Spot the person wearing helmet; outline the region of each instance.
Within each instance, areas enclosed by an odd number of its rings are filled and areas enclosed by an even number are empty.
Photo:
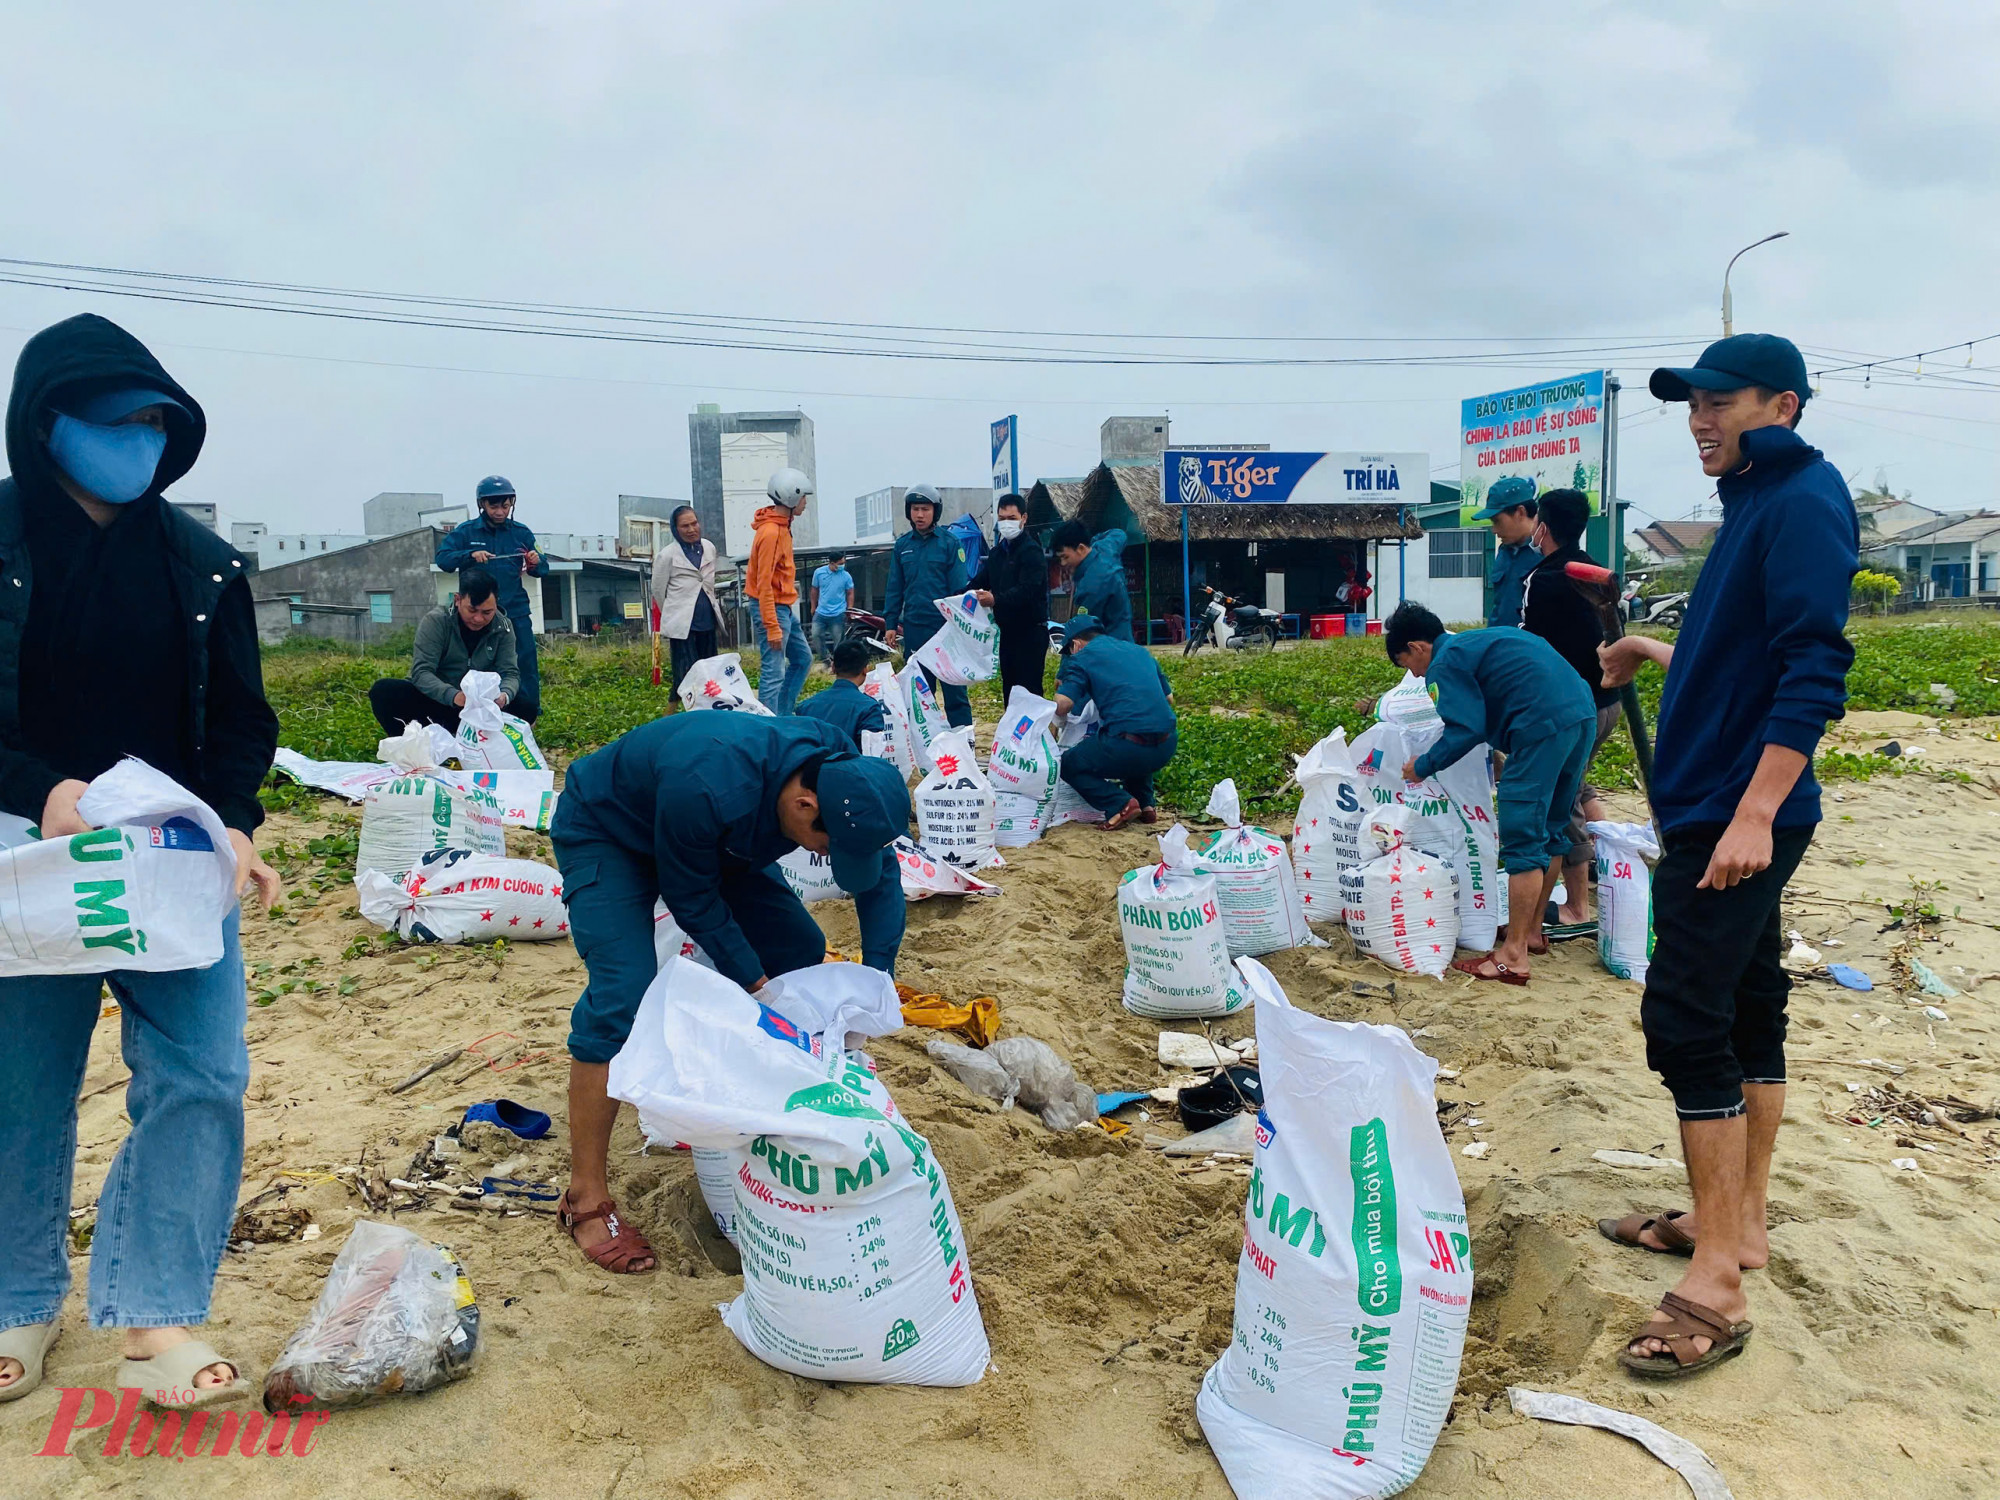
[[[475,564],[494,576],[500,607],[514,627],[520,690],[507,706],[507,712],[531,724],[539,714],[540,699],[537,649],[526,579],[548,576],[549,561],[539,553],[533,531],[513,518],[516,498],[515,487],[503,476],[493,475],[481,480],[476,488],[477,515],[450,531],[438,545],[433,562],[442,571],[455,574]]]
[[[756,603],[763,637],[758,691],[760,700],[774,715],[791,716],[812,663],[812,650],[796,614],[799,597],[791,526],[813,495],[812,481],[800,470],[787,467],[772,473],[766,488],[771,503],[755,512],[753,541],[746,567],[744,593]]]
[[[937,525],[942,507],[935,487],[922,483],[907,490],[904,505],[911,529],[896,540],[892,551],[883,612],[890,646],[901,644],[907,653],[916,651],[943,627],[943,617],[933,601],[963,593],[969,585],[963,545]],[[963,685],[942,684],[928,671],[924,672],[934,691],[940,691],[949,725],[968,728],[973,722],[968,693]]]

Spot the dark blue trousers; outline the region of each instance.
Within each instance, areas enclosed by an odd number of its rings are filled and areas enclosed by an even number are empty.
[[[1121,811],[1129,799],[1137,799],[1142,808],[1156,805],[1152,778],[1172,760],[1177,748],[1177,732],[1170,732],[1161,743],[1146,746],[1109,733],[1100,733],[1063,752],[1060,762],[1060,776],[1094,807],[1111,817]]]

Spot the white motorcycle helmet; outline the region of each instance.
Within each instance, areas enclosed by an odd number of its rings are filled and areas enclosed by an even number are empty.
[[[814,492],[812,482],[806,474],[796,468],[786,467],[772,474],[767,483],[767,494],[771,502],[794,511],[798,510]]]

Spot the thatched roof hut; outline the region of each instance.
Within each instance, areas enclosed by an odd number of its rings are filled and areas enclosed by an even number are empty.
[[[1083,478],[1038,480],[1028,495],[1030,526],[1079,518],[1094,532],[1115,526],[1126,529],[1130,543],[1179,541],[1182,508],[1164,504],[1161,498],[1162,469],[1156,464],[1100,465]],[[1374,541],[1417,538],[1423,534],[1412,509],[1381,505],[1245,505],[1188,506],[1189,535],[1192,540]]]

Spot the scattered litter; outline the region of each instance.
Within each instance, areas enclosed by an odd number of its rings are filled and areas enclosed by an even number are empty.
[[[1917,1171],[1919,1165],[1916,1158],[1908,1157],[1892,1158],[1891,1165],[1896,1169],[1906,1171]]]
[[[1849,989],[1866,992],[1873,989],[1873,982],[1867,974],[1851,966],[1843,964],[1834,964],[1829,966],[1828,973],[1836,982]]]
[[[317,1223],[311,1223],[306,1226],[301,1233],[300,1238],[301,1242],[312,1242],[321,1238],[323,1232],[322,1226]]]
[[[1004,1108],[1011,1108],[1017,1088],[1007,1069],[981,1051],[939,1038],[934,1038],[926,1045],[927,1054],[973,1093],[996,1101]]]
[[[1213,1152],[1224,1151],[1247,1153],[1254,1150],[1256,1142],[1256,1117],[1252,1114],[1240,1113],[1211,1128],[1175,1141],[1163,1148],[1166,1155],[1174,1157],[1205,1156]]]
[[[1234,1048],[1199,1034],[1174,1031],[1161,1031],[1158,1040],[1158,1057],[1163,1066],[1207,1070],[1234,1065],[1243,1060]]]
[[[1804,942],[1798,934],[1793,933],[1791,946],[1785,957],[1786,967],[1801,969],[1815,969],[1822,961],[1822,955],[1819,950]]]
[[[1855,1082],[1848,1082],[1846,1086],[1847,1091],[1851,1093],[1859,1093],[1862,1089],[1862,1084]]]
[[[1669,1168],[1684,1169],[1684,1163],[1678,1160],[1640,1152],[1616,1149],[1604,1149],[1593,1152],[1593,1159],[1614,1166],[1641,1168]]]
[[[1482,1119],[1474,1118],[1469,1118],[1462,1123],[1469,1129],[1476,1129],[1481,1127],[1485,1123]]]
[[[1437,1076],[1442,1079],[1451,1080],[1460,1077],[1459,1070],[1441,1066],[1437,1070]]]
[[[489,1123],[497,1125],[524,1140],[539,1140],[549,1133],[552,1123],[549,1115],[526,1107],[511,1100],[499,1099],[475,1103],[466,1110],[461,1123]]]
[[[975,1047],[987,1047],[998,1037],[999,1013],[996,997],[978,995],[963,1005],[952,1004],[938,994],[919,994],[909,987],[898,983],[896,988],[904,1023],[958,1033]]]
[[[1949,1021],[1949,1015],[1939,1007],[1933,1006],[1925,1006],[1923,1013],[1929,1018],[1935,1021]]]
[[[291,1402],[303,1396],[312,1408],[350,1406],[382,1396],[425,1391],[462,1377],[470,1368],[479,1342],[479,1311],[469,1282],[452,1252],[400,1227],[365,1219],[357,1221],[330,1270],[318,1302],[271,1367],[264,1384],[263,1401],[266,1411],[292,1410]]]
[[[1930,696],[1948,710],[1954,707],[1957,701],[1957,693],[1947,684],[1934,682],[1929,685]]]
[[[1942,998],[1953,998],[1960,992],[1921,960],[1913,956],[1909,960],[1910,969],[1917,982],[1919,990],[1923,993]]]
[[[1638,1443],[1681,1475],[1697,1500],[1733,1500],[1732,1492],[1722,1474],[1699,1446],[1644,1419],[1575,1397],[1514,1386],[1507,1389],[1513,1411],[1528,1418],[1575,1425],[1589,1425],[1624,1436]]]
[[[1470,1158],[1479,1159],[1484,1157],[1491,1149],[1491,1143],[1484,1141],[1475,1141],[1462,1148],[1462,1154]]]
[[[1190,1131],[1203,1131],[1245,1111],[1253,1112],[1262,1106],[1264,1097],[1260,1076],[1254,1067],[1237,1066],[1219,1071],[1213,1078],[1183,1090],[1176,1099],[1179,1118]]]
[[[1125,1091],[1119,1092],[1101,1093],[1097,1095],[1097,1108],[1100,1116],[1109,1114],[1127,1104],[1152,1097],[1148,1091]],[[1140,1118],[1145,1119],[1143,1110]]]
[[[1079,1080],[1072,1066],[1046,1044],[1032,1037],[1006,1037],[986,1048],[985,1056],[1001,1066],[1015,1085],[1015,1101],[1038,1115],[1050,1130],[1063,1131],[1094,1122],[1098,1117],[1096,1094]]]

